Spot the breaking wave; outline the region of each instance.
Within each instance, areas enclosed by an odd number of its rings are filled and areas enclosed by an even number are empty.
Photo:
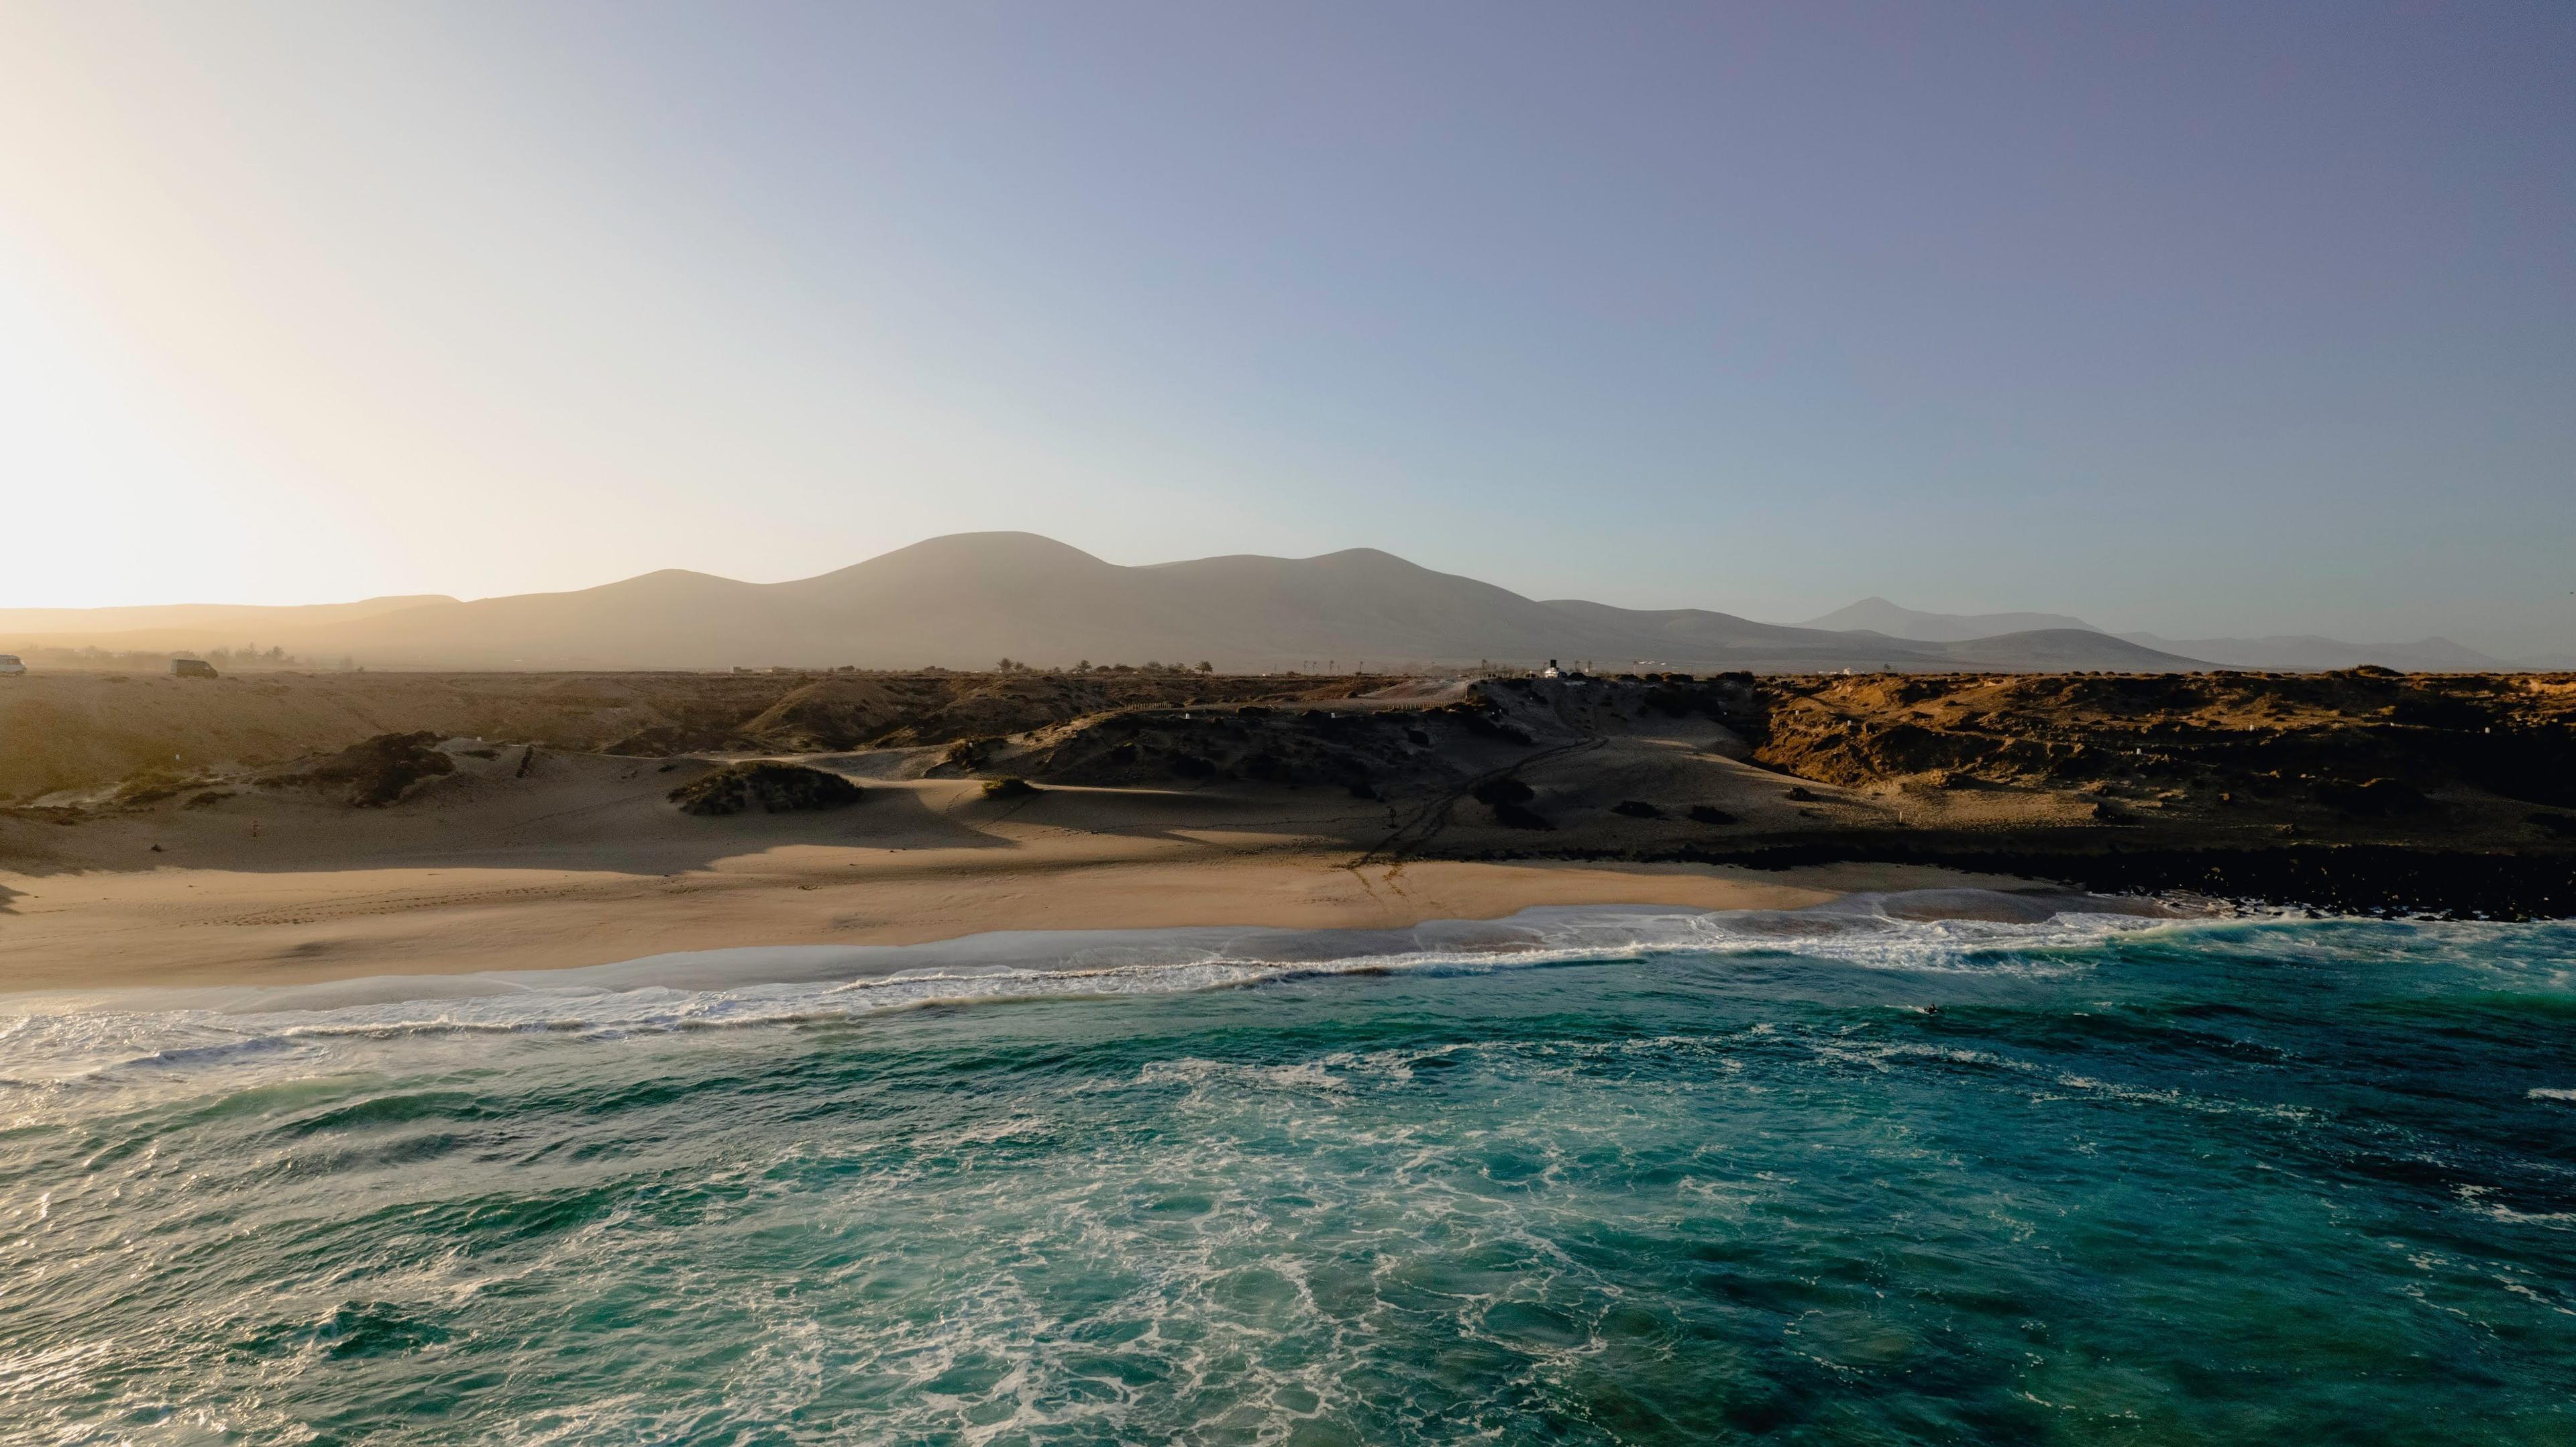
[[[2570,1349],[2576,933],[2563,926],[2161,915],[2082,898],[1951,892],[1863,897],[1804,911],[1558,910],[1376,933],[1222,930],[984,936],[898,950],[738,949],[528,975],[364,980],[290,990],[11,1001],[0,1021],[0,1439],[57,1442],[1126,1441],[1682,1443],[1737,1439],[2038,1441],[2543,1440],[2564,1417]]]
[[[922,1007],[1050,998],[1093,998],[1194,992],[1332,975],[1457,974],[1686,955],[1814,961],[1882,971],[2055,976],[2092,968],[2091,951],[2118,936],[2209,927],[2211,921],[2171,917],[2128,902],[2069,895],[1949,889],[1855,895],[1810,909],[1722,911],[1637,906],[1532,908],[1499,920],[1439,920],[1400,930],[1299,930],[1267,928],[993,932],[915,946],[783,946],[697,951],[559,971],[380,977],[272,988],[124,991],[82,998],[70,1009],[45,996],[18,996],[19,1016],[0,1022],[8,1083],[225,1065],[337,1036],[382,1038],[401,1034],[550,1032],[594,1037],[833,1020]]]

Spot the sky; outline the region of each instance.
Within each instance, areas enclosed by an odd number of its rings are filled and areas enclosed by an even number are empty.
[[[763,581],[809,576],[948,531],[1029,529],[1122,563],[1369,546],[1536,595],[1802,620],[1871,593],[1942,612],[2042,609],[2180,638],[2311,631],[2374,642],[2442,634],[2509,656],[2576,654],[2576,8],[2564,4],[1960,5],[1185,4],[125,3],[0,3],[0,607],[339,600],[392,593],[491,594],[584,587],[667,566]]]

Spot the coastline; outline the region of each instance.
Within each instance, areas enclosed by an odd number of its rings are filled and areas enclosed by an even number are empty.
[[[817,844],[784,845],[669,874],[502,863],[409,865],[257,872],[206,867],[0,876],[8,911],[0,926],[0,993],[305,985],[358,978],[581,969],[667,954],[746,947],[910,945],[1005,930],[1408,929],[1433,920],[1488,920],[1543,906],[1644,906],[1699,910],[1800,909],[1854,893],[1952,887],[2017,888],[2031,881],[1911,864],[1822,864],[1777,871],[1704,864],[1546,860],[1353,863],[1348,852],[1295,848],[1237,851],[1191,842],[1082,837],[1033,842],[1013,850],[882,851]]]
[[[2072,848],[1964,837],[1853,835],[1731,848],[1676,850],[1679,860],[1765,872],[1790,872],[1826,865],[1921,866],[2109,895],[2188,896],[2255,908],[2295,909],[2333,915],[2529,921],[2576,918],[2576,859],[2565,852],[2511,852],[2368,843],[2286,844],[2257,848],[2164,842]],[[1488,862],[1515,857],[1497,850],[1477,857]]]
[[[845,781],[836,807],[694,812],[678,799],[734,755],[608,753],[393,732],[301,764],[154,775],[0,810],[0,992],[303,986],[337,980],[581,969],[662,955],[750,947],[890,946],[1025,930],[1405,929],[1433,920],[1497,919],[1532,907],[1803,908],[1849,894],[1958,886],[2202,897],[2348,913],[2520,918],[2576,914],[2576,820],[2417,769],[2425,787],[2390,780],[2291,789],[2231,755],[2190,772],[2088,719],[2105,680],[2071,677],[2051,684],[2072,699],[2002,701],[2095,732],[2044,755],[2044,771],[1918,769],[1901,730],[1854,755],[1853,731],[1909,706],[1886,680],[1828,680],[1756,710],[1737,682],[1603,681],[1595,693],[1520,679],[1434,705],[1410,686],[1326,709],[1168,701],[994,734],[1026,719],[955,679],[926,681],[983,711],[925,728],[933,742],[790,756]],[[2330,756],[2336,738],[2430,750],[2443,742],[2350,729],[2393,685],[2360,676],[2329,679],[2301,758]],[[1963,713],[1944,737],[1961,747],[2002,736]],[[1903,686],[1961,691],[2042,686],[1952,679]],[[2125,704],[2104,714],[2137,735],[2146,727]]]

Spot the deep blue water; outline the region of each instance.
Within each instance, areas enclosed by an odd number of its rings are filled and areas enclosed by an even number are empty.
[[[1816,929],[1775,917],[1522,958],[1403,954],[1356,972],[1244,971],[1234,987],[1070,999],[1057,992],[885,1011],[865,992],[685,991],[295,1013],[33,1013],[0,1032],[0,1440],[38,1442],[2442,1442],[2576,1443],[2576,928],[2355,921],[1942,923],[1880,918]]]

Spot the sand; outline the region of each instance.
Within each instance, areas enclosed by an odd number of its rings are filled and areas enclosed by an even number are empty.
[[[13,820],[0,834],[0,992],[295,984],[375,975],[579,968],[667,952],[758,945],[914,943],[994,930],[1186,926],[1400,927],[1431,919],[1500,917],[1533,905],[1664,905],[1715,909],[1802,907],[1857,890],[2000,882],[1924,868],[1852,865],[1779,873],[1690,865],[1363,860],[1362,842],[1384,833],[1382,808],[1352,799],[1054,788],[1029,801],[996,804],[968,780],[869,781],[866,803],[830,813],[702,819],[680,814],[662,796],[694,767],[579,755],[543,755],[532,777],[515,777],[509,757],[438,780],[393,809],[363,810],[309,797],[245,794],[202,808],[165,807],[64,828]]]

